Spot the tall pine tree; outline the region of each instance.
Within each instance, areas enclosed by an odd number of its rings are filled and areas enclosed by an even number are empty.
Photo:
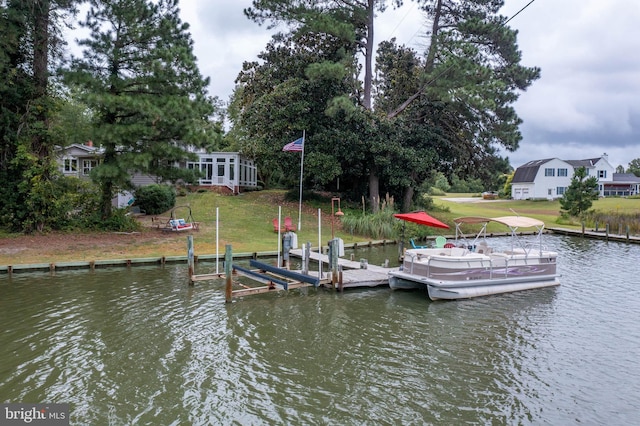
[[[119,190],[132,188],[131,175],[136,171],[157,176],[165,180],[194,179],[193,171],[172,167],[176,162],[189,158],[188,145],[201,146],[207,141],[208,119],[214,111],[213,101],[206,93],[207,79],[202,77],[197,66],[188,24],[179,20],[178,0],[91,0],[86,20],[80,24],[90,30],[90,37],[79,42],[85,49],[82,58],[74,59],[71,69],[66,73],[67,82],[78,85],[83,93],[83,100],[93,113],[95,130],[93,141],[104,149],[103,161],[93,172],[92,177],[101,187],[101,206],[103,218],[111,215],[111,199]]]
[[[253,7],[244,11],[247,16],[257,22],[286,23],[293,35],[312,33],[329,39],[333,37],[341,39],[350,46],[343,51],[351,60],[325,61],[309,66],[306,75],[310,80],[319,75],[328,76],[342,64],[346,70],[359,61],[358,52],[364,52],[363,81],[354,81],[350,90],[327,99],[326,113],[336,117],[359,118],[357,144],[348,148],[350,152],[361,151],[363,175],[358,180],[366,179],[373,211],[381,190],[403,188],[403,205],[406,210],[414,198],[414,191],[435,167],[449,175],[460,174],[462,178],[471,178],[476,171],[503,164],[495,155],[497,146],[515,150],[521,137],[518,127],[521,122],[512,106],[519,96],[539,75],[539,69],[520,65],[521,56],[516,43],[517,32],[507,27],[507,19],[498,14],[504,2],[500,0],[415,0],[426,13],[430,24],[430,44],[424,58],[419,60],[413,53],[384,43],[379,51],[388,56],[377,63],[385,68],[377,70],[379,87],[372,87],[373,25],[375,13],[403,2],[378,0],[359,0],[348,2],[297,0],[252,0]],[[372,93],[377,95],[375,101],[371,100]]]
[[[0,181],[4,182],[0,189],[0,197],[4,201],[0,207],[0,223],[12,229],[30,231],[35,229],[42,230],[49,224],[50,214],[57,201],[53,195],[56,184],[56,165],[54,157],[54,146],[58,141],[52,136],[50,123],[54,102],[49,86],[51,62],[61,59],[61,23],[73,12],[77,0],[7,0],[0,3],[0,73],[3,77],[0,83]]]

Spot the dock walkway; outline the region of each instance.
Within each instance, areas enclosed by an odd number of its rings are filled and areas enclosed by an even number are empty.
[[[343,288],[374,287],[388,285],[388,273],[393,270],[397,270],[399,268],[387,268],[377,265],[367,264],[366,269],[362,269],[360,261],[355,261],[339,258],[337,263],[344,268],[342,274],[342,280]],[[327,255],[312,251],[310,254],[310,260],[321,261],[325,264],[328,264],[329,260]],[[290,251],[290,255],[295,257],[302,258],[302,249],[294,249]]]

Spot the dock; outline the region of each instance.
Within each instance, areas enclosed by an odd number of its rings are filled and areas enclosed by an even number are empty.
[[[345,288],[371,287],[384,286],[388,285],[388,273],[393,270],[397,270],[399,268],[386,268],[382,266],[360,263],[362,262],[342,258],[338,258],[338,264],[343,268],[342,275],[342,287]],[[321,261],[324,265],[328,265],[329,259],[327,255],[312,251],[310,253],[310,260]],[[294,249],[290,251],[290,255],[295,257],[302,258],[302,249]],[[320,281],[326,285],[325,281],[330,284],[330,280],[326,279]]]
[[[225,273],[206,274],[196,275],[190,265],[190,283],[207,280],[225,278],[225,298],[227,303],[231,302],[233,298],[307,287],[326,287],[342,291],[346,288],[354,288],[388,286],[388,272],[398,268],[390,268],[374,265],[369,265],[366,259],[359,261],[337,258],[338,270],[337,275],[334,275],[335,271],[295,271],[251,259],[249,267],[233,264],[233,258],[230,245],[227,245],[225,256]],[[312,261],[320,262],[328,268],[330,256],[309,250],[309,258],[306,262]],[[242,276],[260,284],[258,287],[245,284],[232,278],[236,276]],[[303,249],[294,249],[289,251],[289,256],[303,258]],[[194,260],[190,259],[190,264]]]
[[[640,244],[640,237],[631,235],[628,232],[623,234],[619,233],[612,233],[606,229],[604,230],[587,230],[573,229],[550,227],[548,230],[556,234],[596,239],[619,242]]]

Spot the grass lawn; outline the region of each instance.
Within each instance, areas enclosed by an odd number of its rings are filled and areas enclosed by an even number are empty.
[[[279,206],[282,211],[282,217],[291,216],[294,225],[298,225],[298,202],[284,202],[284,191],[269,190],[243,193],[237,196],[226,196],[211,192],[194,193],[178,199],[176,205],[188,205],[192,210],[194,220],[200,222],[200,230],[193,233],[196,254],[212,254],[216,252],[216,208],[219,212],[219,251],[223,254],[225,245],[231,244],[235,253],[273,251],[277,250],[278,244],[277,235],[273,229],[272,220],[277,217]],[[78,233],[54,233],[28,236],[0,234],[0,265],[14,265],[20,263],[43,263],[82,260],[117,259],[186,255],[186,234],[159,230],[151,226],[151,217],[140,217],[144,227],[142,233],[130,235],[119,235],[111,233],[82,234]],[[450,225],[452,230],[433,229],[433,235],[450,235],[454,233],[453,219],[462,216],[483,216],[492,217],[516,214],[538,218],[547,225],[579,229],[580,223],[558,223],[560,207],[558,201],[540,201],[504,200],[480,202],[455,202],[451,198],[473,197],[473,194],[452,194],[435,198],[435,204],[438,208],[428,213]],[[318,243],[318,208],[322,208],[321,239],[323,246],[330,240],[332,232],[331,203],[315,203],[303,204],[301,229],[298,233],[298,241],[300,245],[309,241],[315,247]],[[635,213],[640,212],[640,199],[607,198],[595,201],[593,207],[601,211]],[[334,223],[334,235],[341,237],[346,243],[369,241],[369,237],[343,232],[337,219]],[[361,207],[351,210],[342,202],[342,210],[347,214],[361,214]],[[505,232],[500,225],[490,225],[489,232]],[[181,209],[180,214],[186,216],[189,209]],[[168,212],[163,217],[168,218]]]

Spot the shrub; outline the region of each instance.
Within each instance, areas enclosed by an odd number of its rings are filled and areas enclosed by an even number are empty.
[[[142,186],[135,191],[135,205],[139,206],[141,210],[143,210],[148,214],[160,214],[174,207],[176,200],[176,194],[174,189],[167,185],[152,184],[154,185]]]

